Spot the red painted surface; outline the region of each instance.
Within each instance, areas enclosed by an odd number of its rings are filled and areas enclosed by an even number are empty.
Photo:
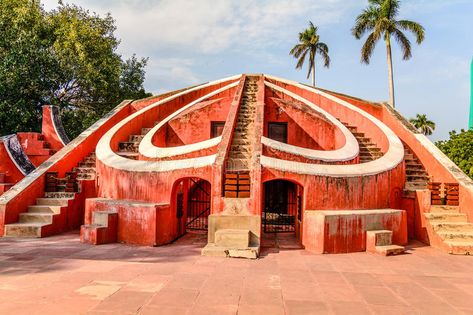
[[[42,127],[41,132],[44,138],[44,141],[47,141],[50,145],[50,149],[57,151],[61,149],[64,145],[54,126],[54,123],[52,117],[52,105],[44,105],[42,108]]]
[[[371,230],[389,230],[393,232],[392,243],[398,245],[403,245],[407,244],[407,232],[406,215],[404,211],[392,214],[383,213],[371,214],[361,213],[354,210],[348,215],[347,214],[335,215],[331,214],[323,215],[308,215],[311,211],[305,211],[305,219],[303,223],[304,232],[303,239],[303,244],[306,250],[321,253],[343,253],[365,251],[367,242],[366,237],[366,231]]]
[[[11,159],[4,145],[3,141],[0,141],[0,174],[4,174],[3,178],[1,182],[6,183],[16,183],[24,177],[23,173],[22,173]]]
[[[117,123],[132,113],[132,107],[128,104],[115,113],[93,131],[88,136],[84,138],[80,136],[66,146],[64,156],[55,160],[50,164],[41,169],[42,173],[38,176],[24,188],[13,195],[5,202],[0,203],[0,235],[4,235],[4,225],[10,223],[14,223],[18,221],[19,213],[26,212],[29,205],[34,205],[37,198],[44,196],[45,176],[45,172],[59,172],[58,177],[64,177],[65,172],[69,171],[74,167],[94,150],[97,143],[104,133]]]
[[[86,212],[85,216],[86,220],[85,224],[91,224],[92,211],[114,211],[118,213],[117,226],[117,241],[129,244],[144,245],[150,246],[166,244],[176,238],[175,229],[173,229],[169,223],[170,215],[170,209],[169,204],[162,204],[140,203],[142,204],[131,203],[126,200],[108,200],[97,198],[92,199],[87,199],[85,204]],[[108,237],[111,237],[113,231],[109,231]]]

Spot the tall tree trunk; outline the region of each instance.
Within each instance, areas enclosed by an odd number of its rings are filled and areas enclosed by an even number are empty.
[[[312,86],[315,87],[316,85],[316,73],[315,75],[316,67],[316,61],[314,57],[314,61],[312,67]]]
[[[393,71],[392,56],[390,40],[390,35],[388,32],[386,35],[386,42],[387,54],[388,72],[389,92],[389,96],[390,98],[389,102],[392,107],[395,108],[395,101],[394,88]]]

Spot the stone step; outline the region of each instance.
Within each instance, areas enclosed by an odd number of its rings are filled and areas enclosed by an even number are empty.
[[[232,145],[246,145],[251,144],[248,141],[248,140],[240,138],[235,138],[235,136],[232,140]]]
[[[443,213],[447,213],[445,212],[452,213],[459,213],[459,207],[457,206],[439,205],[432,205],[430,209],[430,212],[433,213],[439,213],[437,212]]]
[[[137,143],[141,142],[144,137],[144,135],[130,135],[129,138],[129,142],[132,142]]]
[[[436,212],[434,213],[424,213],[424,215],[428,220],[433,221],[458,222],[467,222],[467,218],[466,214],[461,213],[441,212]]]
[[[438,232],[473,232],[473,224],[465,222],[430,222],[432,226],[433,229]]]
[[[230,229],[220,229],[215,232],[215,244],[218,246],[228,247],[236,249],[244,249],[249,246],[250,238],[250,230]]]
[[[257,259],[259,254],[259,246],[251,246],[247,248],[243,249],[237,249],[220,246],[213,244],[207,244],[202,250],[202,256],[222,257],[241,258],[253,259]]]
[[[6,224],[5,227],[5,236],[10,237],[41,237],[41,232],[42,228],[49,225],[50,224],[44,223],[15,223],[13,224]]]
[[[96,167],[96,163],[95,161],[93,162],[80,162],[78,165],[78,167],[87,168],[94,168]]]
[[[236,171],[245,171],[249,169],[248,161],[245,159],[233,158],[229,158],[227,161],[226,168],[227,170]]]
[[[86,174],[80,174],[77,176],[77,180],[95,180],[96,176],[96,174],[90,174],[84,173]]]
[[[58,198],[62,199],[64,198],[69,199],[73,199],[74,198],[76,193],[72,192],[45,192],[44,198]]]
[[[250,148],[248,146],[244,145],[239,145],[231,144],[230,149],[230,151],[236,151],[245,152],[249,152]],[[246,143],[244,144],[248,144],[250,143]]]
[[[35,214],[59,214],[61,211],[61,207],[65,207],[64,206],[46,205],[32,205],[28,206],[28,213]]]
[[[408,181],[417,181],[421,180],[423,181],[427,181],[429,180],[429,176],[427,175],[420,175],[408,174],[410,175],[406,175],[407,182]]]
[[[440,232],[436,232],[441,238],[445,240],[460,241],[473,241],[473,231],[444,231]]]
[[[389,230],[373,230],[371,231],[367,231],[367,237],[366,235],[367,241],[367,247],[370,246],[384,246],[391,245],[392,243],[392,236],[393,232]]]
[[[79,174],[94,174],[96,173],[96,169],[92,167],[75,167],[74,166],[73,171],[78,173]]]
[[[419,176],[423,179],[425,180],[425,178],[429,178],[428,174],[425,171],[421,170],[412,170],[406,169],[406,176]]]
[[[134,142],[119,142],[118,149],[121,152],[138,152],[138,150],[139,144]]]
[[[364,138],[365,134],[366,133],[358,132],[352,132],[353,135],[357,138]]]
[[[449,253],[455,255],[473,255],[473,241],[466,241],[450,240],[446,240],[445,243],[449,248]]]
[[[386,245],[384,246],[376,246],[376,251],[380,254],[385,256],[389,256],[402,254],[405,252],[405,248],[403,246],[393,245]]]
[[[52,224],[53,218],[54,213],[32,213],[26,212],[28,213],[20,213],[19,219],[19,223],[41,223]]]
[[[68,202],[74,198],[37,198],[36,201],[37,206],[56,206],[63,207],[68,206]],[[71,193],[66,193],[64,192],[60,194],[69,194]],[[57,194],[59,193],[54,193]]]

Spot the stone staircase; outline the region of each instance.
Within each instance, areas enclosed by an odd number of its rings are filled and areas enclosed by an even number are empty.
[[[76,202],[80,193],[80,181],[95,180],[96,173],[95,164],[96,158],[95,153],[91,153],[78,164],[71,172],[66,172],[66,178],[55,179],[53,186],[48,181],[48,174],[51,178],[58,175],[55,173],[47,173],[45,193],[44,197],[36,199],[36,204],[28,207],[27,212],[20,213],[18,222],[5,225],[5,237],[44,237],[56,234],[79,227],[82,219],[81,215],[78,211],[78,205],[72,205]]]
[[[386,256],[396,255],[404,253],[405,249],[403,246],[395,245],[392,244],[392,236],[393,232],[388,230],[374,230],[372,231],[367,231],[366,238],[366,251],[379,254]]]
[[[77,180],[95,180],[96,176],[96,156],[95,152],[93,152],[90,154],[80,162],[77,166],[73,168],[73,171],[77,173]]]
[[[255,107],[256,103],[257,85],[258,77],[248,77],[245,82],[243,94],[238,114],[237,123],[233,135],[227,162],[227,170],[232,171],[248,171],[250,167],[252,152],[252,142],[254,138],[254,116],[256,109]]]
[[[8,190],[14,185],[13,183],[9,183],[7,179],[7,175],[3,173],[0,173],[0,195],[7,191]]]
[[[139,135],[129,135],[129,137],[128,141],[124,141],[119,143],[118,151],[117,154],[123,157],[130,159],[137,160],[139,156],[138,150],[139,148],[139,144],[147,133],[153,128],[142,128],[141,130],[141,134]]]
[[[243,93],[237,119],[237,124],[234,131],[226,165],[226,170],[224,178],[224,196],[228,198],[248,198],[250,195],[250,177],[249,173],[252,155],[253,151],[252,146],[252,141],[255,137],[254,132],[254,117],[256,109],[255,106],[257,99],[256,95],[258,89],[257,85],[258,77],[248,77],[245,82]]]
[[[358,128],[354,126],[349,125],[348,123],[342,122],[342,124],[346,126],[349,131],[354,135],[357,140],[359,144],[360,151],[359,156],[360,158],[359,163],[364,163],[372,161],[379,158],[383,156],[383,154],[379,148],[372,142],[370,138],[366,137],[364,133],[358,132]]]
[[[44,136],[40,133],[26,132],[24,133],[18,133],[17,136],[22,147],[25,153],[30,159],[33,164],[37,166],[46,160],[51,156],[57,152],[52,149],[50,143],[44,140]]]
[[[460,213],[458,206],[438,205],[432,205],[429,213],[424,213],[426,221],[431,228],[431,232],[437,236],[442,243],[441,246],[447,249],[450,254],[465,255],[469,255],[473,254],[473,224],[468,222],[466,214]]]
[[[44,237],[63,232],[71,228],[69,223],[68,208],[75,198],[78,193],[58,192],[46,192],[44,198],[36,198],[36,204],[28,207],[28,211],[20,214],[18,223],[8,224],[5,225],[5,237]]]
[[[429,176],[424,167],[413,153],[405,146],[405,153],[404,157],[405,163],[406,177],[405,190],[412,191],[424,189],[427,189],[427,184],[429,180]]]

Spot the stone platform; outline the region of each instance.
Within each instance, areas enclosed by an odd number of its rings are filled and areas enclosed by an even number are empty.
[[[385,257],[364,252],[360,253],[329,255],[312,254],[288,245],[286,240],[264,239],[260,258],[256,260],[234,259],[201,256],[200,252],[206,243],[206,234],[194,235],[188,234],[173,244],[155,248],[110,244],[95,246],[79,243],[79,234],[67,234],[43,239],[0,239],[0,314],[235,314],[446,314],[467,314],[473,312],[473,276],[470,257],[449,255],[418,243],[407,245],[407,253],[401,256]],[[269,247],[274,242],[281,246]]]

